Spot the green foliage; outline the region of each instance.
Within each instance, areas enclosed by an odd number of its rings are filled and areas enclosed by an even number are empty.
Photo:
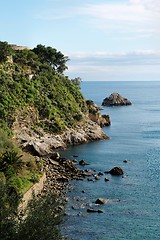
[[[8,60],[8,57],[12,55],[13,51],[12,49],[7,42],[1,42],[0,40],[0,62],[4,62]]]
[[[14,172],[22,168],[23,164],[22,159],[21,161],[22,155],[18,156],[18,153],[14,151],[6,151],[5,154],[4,152],[0,158],[0,171],[4,172],[4,173],[8,176],[12,175],[13,172],[14,175]]]
[[[55,226],[60,221],[59,212],[57,212],[57,203],[53,196],[44,200],[39,201],[32,207],[27,219],[20,222],[20,225],[16,226],[13,214],[21,198],[21,193],[31,185],[39,180],[39,171],[41,167],[41,163],[37,163],[30,161],[24,163],[23,156],[19,154],[11,140],[12,131],[11,130],[16,119],[20,120],[22,124],[28,119],[32,112],[26,112],[25,109],[34,109],[38,116],[32,123],[36,129],[36,125],[43,127],[46,131],[53,132],[60,132],[67,128],[76,126],[77,122],[82,120],[84,115],[88,109],[84,98],[80,91],[80,86],[81,78],[76,78],[72,80],[62,74],[67,68],[66,64],[68,58],[54,48],[39,45],[32,50],[27,49],[21,50],[14,50],[9,46],[7,42],[0,42],[0,133],[0,194],[1,198],[0,205],[0,239],[6,240],[7,239],[17,240],[22,239],[56,239],[60,239],[60,235]]]
[[[26,49],[22,50],[16,50],[14,55],[13,57],[13,61],[18,64],[21,65],[27,65],[31,67],[33,69],[37,70],[40,64],[38,57],[34,52]],[[16,70],[19,71],[18,67],[16,65]]]
[[[36,183],[39,182],[40,176],[40,175],[34,172],[33,172],[31,176],[30,180],[32,183]]]
[[[5,128],[6,127],[2,128],[4,129],[0,128],[0,153],[1,153],[5,150],[3,149],[7,150],[11,150],[14,149],[14,145],[8,135],[10,135],[10,132],[7,127]],[[8,129],[8,133],[7,131]]]
[[[63,71],[67,69],[66,65],[65,65],[68,60],[69,60],[68,57],[64,56],[59,50],[58,52],[55,48],[49,47],[45,47],[44,45],[38,44],[37,47],[32,50],[39,58],[41,63],[46,63],[53,67],[53,69],[59,73],[63,73]]]
[[[42,45],[39,45],[31,51],[27,49],[14,51],[13,58],[13,63],[7,63],[0,65],[0,82],[1,86],[0,93],[0,119],[3,119],[7,124],[10,129],[15,119],[17,110],[28,106],[32,106],[38,110],[40,119],[39,125],[43,127],[46,131],[57,132],[63,131],[67,127],[71,127],[76,125],[76,122],[82,119],[82,112],[86,112],[87,108],[85,101],[80,91],[80,78],[76,78],[71,80],[61,74],[66,68],[66,63],[68,59],[62,53],[51,47],[46,47]]]
[[[80,89],[80,85],[81,81],[82,81],[80,77],[75,77],[77,78],[71,79],[71,80],[74,85]]]
[[[91,106],[95,103],[91,100],[86,100],[86,102],[88,106]]]
[[[25,221],[22,221],[18,227],[17,238],[18,239],[42,240],[46,239],[51,240],[55,239],[58,240],[62,239],[57,227],[58,224],[62,221],[63,211],[60,206],[60,203],[56,200],[54,195],[53,194],[49,194],[44,198],[36,199],[38,200],[34,199],[33,200],[30,205],[30,210],[28,216]]]
[[[0,203],[0,239],[7,240],[23,240],[21,239],[30,240],[45,240],[43,239],[51,240],[55,239],[60,240],[62,239],[60,232],[57,226],[62,220],[63,214],[63,207],[59,204],[62,204],[56,200],[54,194],[50,194],[43,198],[36,199],[35,196],[30,204],[28,214],[27,212],[27,217],[23,218],[24,216],[20,214],[18,221],[8,208],[6,206],[6,201],[5,197],[3,199]],[[0,194],[5,196],[5,190],[1,184],[0,187]]]

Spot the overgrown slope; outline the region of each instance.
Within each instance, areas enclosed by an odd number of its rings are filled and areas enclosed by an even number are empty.
[[[56,64],[51,60],[49,61],[45,56],[47,53],[47,48],[43,47],[43,49],[45,53],[41,52],[41,56],[37,55],[38,49],[43,46],[39,45],[35,49],[31,50],[23,49],[25,50],[11,50],[12,54],[6,60],[1,62],[0,69],[0,119],[6,122],[10,128],[15,119],[16,113],[18,109],[22,109],[27,106],[31,106],[38,110],[39,116],[39,124],[45,129],[54,132],[58,132],[64,130],[66,126],[74,126],[82,117],[82,112],[85,112],[87,109],[85,101],[79,90],[79,86],[76,80],[70,80],[60,72],[54,67]],[[56,50],[51,54],[50,58],[53,60]],[[54,49],[50,48],[48,49],[52,50]],[[61,58],[64,58],[63,54]],[[65,68],[63,63],[63,68]]]
[[[69,78],[63,75],[63,71],[67,68],[65,63],[69,60],[62,53],[53,48],[40,45],[33,49],[28,49],[16,50],[15,46],[11,46],[6,42],[0,42],[0,126],[0,186],[5,189],[3,196],[4,204],[11,208],[13,202],[17,204],[19,199],[17,197],[35,182],[37,181],[41,170],[41,163],[35,161],[35,158],[23,152],[16,145],[12,139],[12,128],[13,124],[17,118],[22,122],[27,119],[27,111],[32,110],[34,115],[30,111],[30,118],[33,117],[32,128],[42,127],[46,131],[52,133],[62,132],[67,127],[74,127],[78,121],[82,119],[84,114],[87,110],[86,102],[79,90],[79,79],[70,80]],[[5,208],[2,204],[1,209]],[[16,198],[14,202],[12,198]]]

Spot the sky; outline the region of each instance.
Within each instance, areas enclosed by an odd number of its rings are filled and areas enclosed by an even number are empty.
[[[26,46],[33,48],[38,44],[42,44],[46,46],[50,46],[60,51],[71,60],[67,61],[68,70],[64,73],[71,78],[79,77],[84,81],[156,81],[160,80],[160,0],[65,0],[4,0],[0,0],[1,5],[0,26],[0,41],[7,41],[8,43]]]

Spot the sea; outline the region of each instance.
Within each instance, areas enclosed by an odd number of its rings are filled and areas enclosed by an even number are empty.
[[[101,106],[103,99],[108,96],[113,92],[118,93],[127,98],[132,102],[132,106],[110,107],[103,107],[102,114],[110,114],[111,122],[111,126],[102,129],[111,139],[98,141],[71,147],[61,154],[66,158],[81,160],[83,159],[90,165],[82,166],[77,165],[82,169],[89,169],[96,173],[101,172],[100,180],[90,181],[86,179],[82,181],[72,181],[69,186],[68,193],[68,202],[66,208],[66,215],[61,226],[61,231],[63,235],[73,240],[156,240],[160,240],[160,82],[156,81],[124,82],[118,82],[98,81],[94,82],[81,82],[81,90],[85,98],[93,100],[98,106]],[[113,176],[103,173],[119,165],[125,172],[123,176]],[[109,199],[107,203],[103,205],[98,205],[94,202],[99,198]],[[87,208],[100,209],[103,213],[88,213]],[[109,178],[109,181],[105,182],[105,178]]]

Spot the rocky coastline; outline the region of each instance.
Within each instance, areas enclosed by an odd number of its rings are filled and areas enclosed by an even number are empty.
[[[68,146],[81,144],[99,140],[108,140],[109,138],[103,131],[101,127],[104,126],[108,126],[111,124],[109,115],[101,115],[97,106],[93,104],[92,109],[97,110],[94,114],[89,113],[88,115],[84,116],[83,121],[77,123],[77,126],[74,128],[66,128],[66,130],[61,133],[57,134],[46,133],[42,128],[34,128],[34,123],[37,121],[38,117],[33,109],[30,109],[27,115],[27,119],[23,119],[22,116],[24,114],[19,114],[13,126],[14,139],[23,150],[34,156],[36,161],[43,161],[43,168],[42,170],[45,174],[45,180],[42,189],[36,195],[40,196],[44,196],[52,192],[57,198],[61,198],[65,199],[67,188],[69,182],[74,179],[78,180],[82,180],[87,177],[94,177],[95,173],[93,173],[81,170],[75,165],[77,164],[81,165],[81,161],[71,160],[63,158],[59,155],[58,150],[65,150]],[[31,199],[24,199],[25,205],[26,206],[26,201],[30,202],[28,201]],[[82,161],[86,164],[87,163],[83,160]]]

